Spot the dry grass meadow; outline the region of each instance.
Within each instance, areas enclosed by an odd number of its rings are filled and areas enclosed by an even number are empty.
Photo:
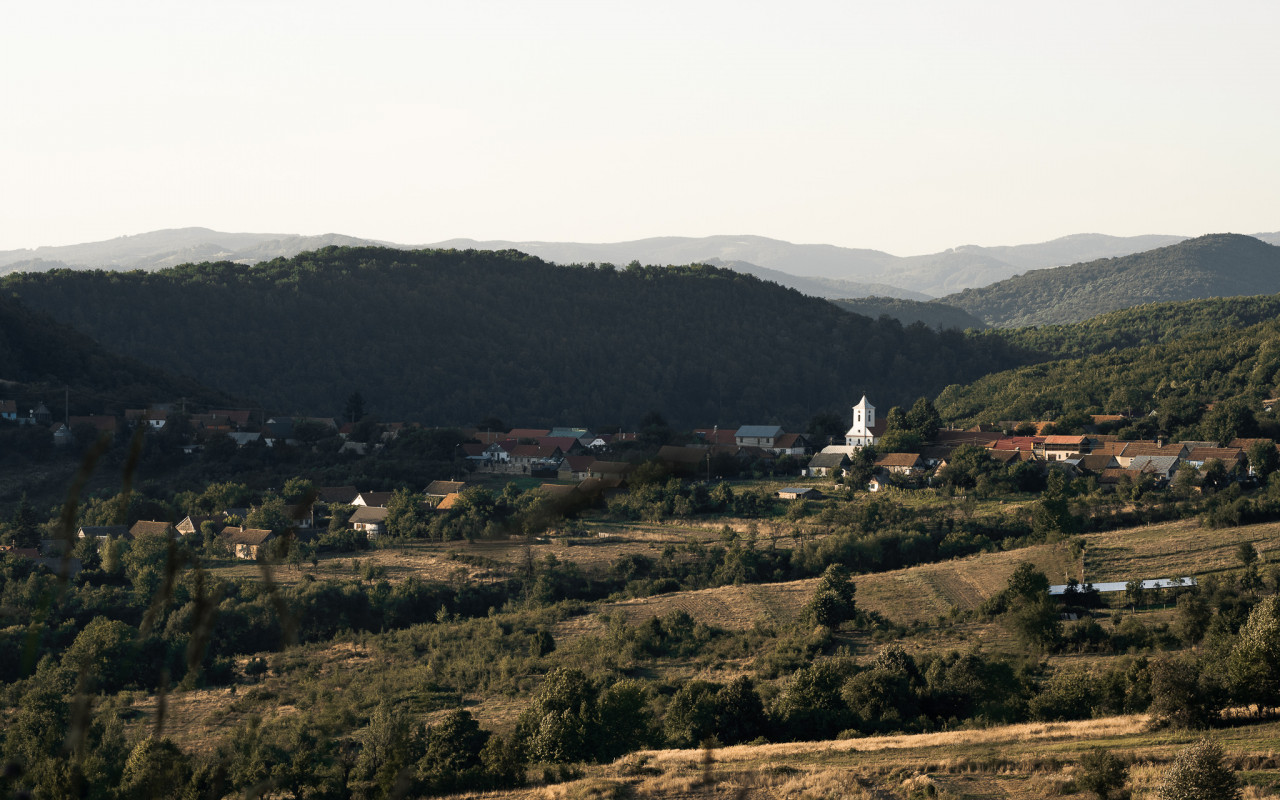
[[[901,623],[928,622],[958,611],[970,610],[1002,588],[1013,568],[1028,561],[1058,583],[1073,578],[1096,582],[1165,577],[1203,576],[1238,568],[1237,548],[1241,542],[1253,543],[1264,561],[1280,560],[1280,522],[1211,531],[1192,521],[1180,521],[1085,535],[1084,560],[1072,559],[1065,544],[1043,545],[1006,552],[983,553],[949,561],[857,577],[859,605]],[[399,542],[360,553],[321,557],[317,565],[279,566],[272,570],[272,579],[285,585],[302,581],[304,576],[346,578],[358,576],[368,564],[385,571],[383,576],[394,583],[411,577],[454,583],[494,579],[519,568],[529,556],[575,562],[587,573],[602,573],[622,555],[638,553],[656,557],[666,545],[696,542],[707,544],[719,542],[722,525],[745,531],[746,522],[728,519],[713,524],[593,523],[587,538],[549,537],[527,546],[523,541]],[[611,606],[638,620],[681,607],[702,621],[729,629],[744,629],[761,622],[786,620],[801,604],[810,584],[801,580],[792,584],[722,588],[627,601]],[[253,563],[225,563],[214,569],[218,577],[261,578],[263,568]]]
[[[738,746],[711,750],[670,750],[633,753],[609,765],[588,768],[580,779],[559,784],[485,796],[537,800],[584,800],[670,798],[709,800],[716,798],[778,798],[782,800],[875,800],[927,798],[1036,800],[1057,797],[1093,798],[1076,786],[1079,758],[1095,746],[1109,748],[1131,764],[1128,787],[1134,800],[1152,799],[1163,772],[1178,750],[1198,738],[1194,733],[1152,732],[1144,716],[1127,716],[1068,723],[1028,724],[907,736],[872,737],[831,741]],[[1245,799],[1278,797],[1274,788],[1280,784],[1280,724],[1274,723],[1217,731],[1213,735],[1246,782]]]

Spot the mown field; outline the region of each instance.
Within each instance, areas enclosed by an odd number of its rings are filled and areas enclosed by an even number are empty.
[[[1075,722],[1025,724],[907,736],[885,736],[833,741],[737,746],[708,751],[678,750],[636,752],[612,764],[595,768],[578,781],[542,789],[495,795],[513,798],[687,798],[691,800],[731,797],[768,797],[788,800],[922,798],[1037,800],[1048,797],[1095,797],[1076,786],[1079,758],[1094,747],[1106,747],[1131,762],[1129,784],[1134,800],[1151,798],[1165,768],[1179,750],[1199,737],[1194,733],[1150,730],[1146,716],[1137,715]],[[1245,798],[1275,797],[1280,780],[1280,723],[1267,723],[1215,731],[1213,736],[1245,779]]]

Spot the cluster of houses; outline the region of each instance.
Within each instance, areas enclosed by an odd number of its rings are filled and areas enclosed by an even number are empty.
[[[363,454],[380,446],[381,442],[359,442],[347,440],[356,427],[352,422],[343,423],[331,417],[267,416],[257,409],[215,409],[202,413],[186,413],[180,404],[158,403],[142,409],[127,409],[118,414],[65,415],[64,420],[58,421],[43,402],[21,414],[15,400],[0,400],[0,419],[23,425],[36,425],[49,428],[56,446],[65,446],[74,443],[77,429],[91,429],[99,434],[114,434],[122,430],[132,430],[141,425],[154,433],[169,430],[173,419],[181,418],[189,436],[184,448],[190,454],[202,449],[200,442],[212,434],[224,434],[239,447],[256,444],[272,447],[282,443],[296,445],[300,443],[299,434],[303,426],[310,426],[312,434],[343,439],[341,450]],[[413,423],[386,423],[378,426],[383,442]]]
[[[1184,464],[1200,471],[1211,461],[1220,461],[1228,472],[1249,469],[1247,451],[1258,441],[1275,448],[1275,443],[1268,439],[1234,439],[1226,447],[1210,441],[1125,441],[1114,435],[1010,435],[1001,431],[987,430],[981,427],[970,430],[938,430],[931,442],[918,453],[887,453],[878,455],[875,465],[881,476],[920,476],[946,466],[954,449],[962,445],[978,446],[986,449],[988,456],[999,463],[1033,462],[1062,469],[1074,475],[1095,476],[1103,486],[1152,478],[1159,485],[1168,483]],[[843,445],[829,445],[811,459],[805,473],[814,477],[841,474],[851,465],[851,456],[861,447],[876,444],[884,433],[884,423],[875,421],[875,408],[864,399],[853,408],[854,422]],[[883,478],[875,478],[870,487],[875,490],[884,483]],[[1112,418],[1097,418],[1096,423]]]
[[[248,528],[241,525],[225,524],[231,514],[224,513],[206,517],[187,517],[177,525],[163,521],[141,520],[132,525],[82,526],[77,530],[77,538],[104,541],[112,539],[132,540],[146,537],[179,535],[184,536],[199,535],[202,531],[201,525],[206,521],[214,521],[220,530],[218,535],[235,557],[243,559],[257,559],[264,548],[275,539],[275,533],[267,529]],[[236,509],[235,511],[247,511],[247,509]]]
[[[877,477],[869,485],[873,491],[895,479],[922,477],[947,465],[955,448],[964,445],[983,447],[994,461],[1006,464],[1022,461],[1054,466],[1075,475],[1094,475],[1103,486],[1152,477],[1159,483],[1169,482],[1184,463],[1199,470],[1212,460],[1221,461],[1228,471],[1247,467],[1247,449],[1257,440],[1275,446],[1270,440],[1238,439],[1224,447],[1215,442],[1122,441],[1115,435],[1014,435],[981,427],[969,430],[940,430],[917,452],[878,453],[874,464]],[[777,425],[747,425],[734,429],[700,428],[693,431],[696,442],[682,446],[663,446],[655,458],[672,472],[697,477],[705,469],[710,478],[713,460],[722,454],[748,462],[769,461],[785,456],[808,459],[802,474],[810,478],[844,475],[859,449],[879,444],[887,428],[865,396],[851,410],[851,426],[840,443],[814,444],[804,434],[788,433]],[[476,443],[462,445],[474,468],[481,471],[555,474],[562,481],[604,476],[619,477],[617,462],[603,461],[600,452],[612,443],[635,435],[597,436],[584,429],[562,428],[554,429],[516,429],[505,433],[475,432]]]
[[[247,527],[234,521],[247,519],[253,508],[229,508],[214,514],[188,516],[176,524],[160,521],[143,520],[132,525],[82,526],[77,530],[77,538],[104,541],[114,538],[128,540],[149,536],[201,536],[207,525],[212,525],[217,538],[222,541],[236,558],[254,560],[276,539],[277,533],[268,529]],[[319,487],[314,497],[289,508],[292,524],[300,533],[316,528],[316,519],[334,506],[353,506],[354,510],[348,521],[348,526],[372,539],[386,532],[386,521],[393,492],[360,491],[354,486]],[[436,480],[425,488],[424,510],[444,511],[451,508],[467,485],[464,481]]]
[[[595,434],[584,428],[530,429],[518,428],[507,432],[465,431],[477,441],[461,445],[471,469],[482,472],[513,473],[555,475],[562,480],[570,480],[611,476],[617,473],[617,465],[604,457],[613,447],[638,440],[637,433]],[[809,443],[802,434],[786,434],[780,426],[744,426],[736,429],[702,428],[692,431],[697,443],[686,446],[663,446],[656,459],[678,469],[692,465],[709,463],[709,457],[726,454],[746,462],[773,459],[784,455],[801,456],[811,452]]]

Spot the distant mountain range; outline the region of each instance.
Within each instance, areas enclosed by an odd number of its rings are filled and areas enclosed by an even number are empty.
[[[423,247],[491,250],[516,249],[555,263],[672,264],[711,263],[758,276],[818,297],[849,298],[873,295],[911,299],[927,299],[990,284],[1021,272],[1132,254],[1186,240],[1180,236],[1115,237],[1098,234],[1077,234],[1038,244],[992,247],[968,245],[933,254],[901,257],[879,251],[814,244],[798,244],[757,236],[663,237],[604,244],[455,239],[426,245],[402,245],[336,234],[314,236],[219,232],[204,228],[181,228],[121,237],[101,242],[0,252],[0,273],[45,271],[52,268],[134,270],[152,271],[185,263],[224,261],[251,264],[331,245],[348,246],[384,245],[408,250]],[[1255,234],[1262,240],[1280,245],[1280,233]]]
[[[870,283],[850,281],[831,278],[796,276],[782,271],[763,267],[743,261],[726,261],[719,258],[699,259],[705,264],[726,268],[741,273],[755,276],[801,292],[807,295],[834,300],[841,299],[876,297],[904,300],[927,301],[932,299],[930,295],[897,287],[886,283]]]
[[[1078,322],[1101,314],[1144,304],[1212,298],[1273,294],[1280,291],[1280,248],[1254,237],[1232,234],[1216,234],[1189,240],[1137,254],[1088,262],[1049,270],[1034,270],[984,287],[967,289],[938,301],[963,310],[989,324],[1002,328]]]
[[[306,236],[286,234],[231,233],[193,227],[157,231],[96,242],[62,246],[51,246],[0,252],[0,273],[45,271],[53,268],[135,270],[153,271],[188,263],[227,261],[250,264],[333,245],[340,246],[370,245],[384,243],[337,234]]]
[[[847,248],[820,244],[797,244],[756,236],[663,237],[608,244],[456,240],[435,243],[435,247],[520,250],[556,263],[604,263],[625,264],[635,260],[645,264],[684,264],[717,259],[726,265],[746,264],[816,281],[831,280],[880,285],[872,290],[843,297],[858,297],[872,294],[912,299],[939,296],[1005,279],[1029,268],[1046,268],[1104,257],[1130,254],[1183,240],[1181,236],[1112,237],[1099,234],[1079,234],[1039,244],[987,248],[969,245],[934,254],[900,257],[876,250]],[[837,296],[825,291],[817,296]],[[885,285],[898,291],[885,291]]]

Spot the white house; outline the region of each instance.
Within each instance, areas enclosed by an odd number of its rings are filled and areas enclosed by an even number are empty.
[[[389,513],[389,509],[382,507],[359,506],[349,519],[349,523],[353,529],[364,532],[368,539],[373,539],[386,533],[386,519]]]

